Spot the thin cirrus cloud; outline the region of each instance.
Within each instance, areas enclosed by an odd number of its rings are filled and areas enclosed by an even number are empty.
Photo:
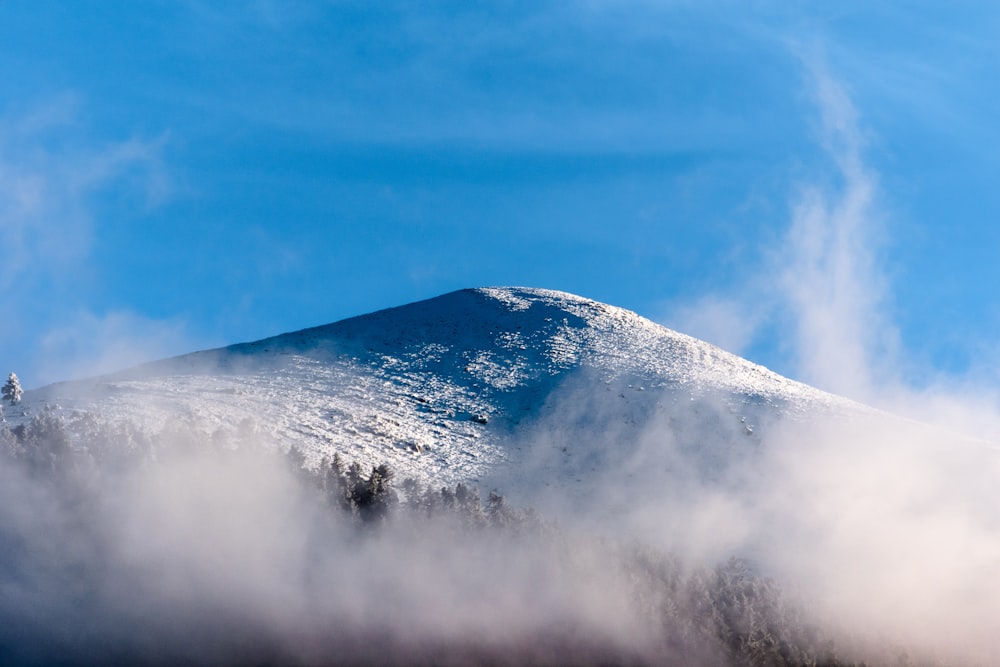
[[[75,98],[67,97],[12,119],[0,119],[0,205],[7,235],[3,249],[4,283],[8,285],[25,274],[56,273],[66,268],[66,262],[84,259],[90,247],[94,224],[93,197],[102,191],[127,184],[138,172],[140,193],[148,205],[155,205],[169,197],[170,189],[160,155],[165,139],[149,141],[134,138],[90,146],[85,140],[86,129],[79,126],[75,117],[78,104]]]
[[[80,118],[80,99],[68,94],[16,115],[0,119],[0,204],[4,241],[0,246],[0,281],[5,309],[16,315],[17,326],[12,331],[0,363],[19,370],[31,386],[68,377],[62,369],[105,368],[104,364],[93,359],[107,359],[111,349],[138,349],[127,342],[126,325],[134,316],[109,315],[107,322],[115,332],[114,341],[86,334],[94,329],[95,314],[67,327],[64,304],[72,302],[85,309],[80,300],[88,287],[102,280],[92,257],[101,224],[99,197],[111,190],[132,198],[138,208],[159,206],[171,197],[171,185],[162,157],[165,138],[149,140],[134,138],[96,143],[87,140],[87,128]],[[134,331],[136,341],[150,341],[150,319],[137,317],[143,324]],[[76,337],[72,345],[67,342],[72,331]]]
[[[1000,397],[992,386],[996,371],[988,362],[996,345],[977,345],[982,362],[973,372],[956,374],[934,369],[921,373],[919,382],[910,379],[914,359],[892,317],[898,286],[891,281],[887,257],[892,250],[892,231],[901,224],[889,205],[877,171],[865,157],[872,138],[848,87],[832,73],[823,57],[816,51],[801,58],[817,113],[816,140],[827,156],[828,170],[792,185],[787,228],[775,248],[761,247],[762,262],[746,269],[746,279],[739,287],[714,291],[674,305],[663,322],[745,356],[776,328],[787,333],[781,353],[784,372],[820,388],[964,433],[993,441],[1000,432]]]
[[[72,378],[90,377],[119,370],[147,361],[189,351],[188,336],[185,323],[179,319],[153,319],[134,312],[122,310],[100,314],[84,311],[62,315],[57,323],[42,336],[39,347],[41,361],[35,372],[35,380],[40,384]]]
[[[888,298],[886,281],[880,270],[879,255],[884,223],[876,176],[864,161],[864,140],[857,111],[845,87],[830,73],[819,56],[801,60],[819,119],[815,140],[822,146],[831,169],[814,180],[793,184],[789,220],[782,240],[773,247],[761,247],[762,263],[748,269],[750,276],[739,289],[711,293],[675,307],[668,320],[675,326],[690,327],[691,332],[737,353],[746,353],[767,327],[784,322],[792,334],[788,356],[796,377],[825,389],[864,400],[871,394],[871,366],[892,337],[892,326],[882,318],[882,306]]]
[[[864,143],[855,108],[844,87],[819,64],[808,64],[822,123],[821,140],[835,166],[839,185],[832,193],[817,185],[804,185],[792,209],[792,222],[781,254],[779,291],[794,322],[796,334],[797,364],[804,380],[832,391],[867,400],[872,391],[870,370],[876,358],[884,358],[893,332],[880,313],[887,287],[878,266],[878,242],[882,222],[877,199],[878,181],[862,160]]]

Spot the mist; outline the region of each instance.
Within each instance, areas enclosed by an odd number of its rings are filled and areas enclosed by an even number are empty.
[[[552,396],[543,416],[531,427],[531,450],[518,465],[520,478],[548,480],[551,484],[519,486],[517,494],[544,513],[580,530],[627,539],[640,539],[691,564],[715,563],[734,555],[748,560],[759,575],[775,580],[786,594],[802,602],[812,621],[854,659],[885,665],[904,653],[919,664],[995,664],[1000,656],[994,621],[1000,614],[1000,512],[994,496],[1000,483],[1000,449],[981,440],[847,402],[814,407],[807,419],[757,402],[710,395],[692,397],[672,388],[640,387],[636,381],[611,384],[579,378]]]
[[[301,471],[268,446],[244,441],[238,449],[214,446],[176,428],[151,456],[128,457],[127,443],[119,442],[118,458],[99,465],[88,457],[63,453],[51,459],[29,438],[23,446],[28,452],[0,462],[0,661],[9,664],[297,664],[635,664],[660,662],[665,650],[660,620],[637,602],[636,575],[621,551],[584,535],[554,532],[540,523],[519,523],[509,529],[475,527],[457,517],[403,514],[370,524],[349,519],[325,503]],[[692,664],[716,664],[722,648],[692,640],[681,654]],[[52,452],[59,452],[58,437],[48,442]]]
[[[759,568],[805,599],[818,623],[852,646],[863,660],[876,647],[895,647],[915,663],[996,664],[1000,656],[994,621],[1000,614],[1000,521],[994,492],[1000,485],[1000,410],[991,348],[965,376],[948,375],[907,351],[893,319],[891,241],[898,224],[880,192],[878,174],[864,161],[871,139],[845,85],[828,72],[819,49],[801,49],[805,83],[818,108],[817,141],[828,153],[831,169],[819,179],[799,183],[791,196],[788,226],[779,245],[760,249],[765,260],[738,289],[699,297],[676,309],[680,321],[698,323],[704,336],[748,357],[756,339],[782,331],[782,371],[811,385],[860,401],[863,405],[767,423],[755,423],[754,405],[736,405],[725,397],[697,399],[699,417],[664,400],[640,426],[612,432],[583,431],[592,442],[624,442],[620,478],[592,484],[584,494],[595,508],[642,499],[626,521],[661,545],[705,559],[731,551],[752,558]],[[609,409],[575,386],[551,403],[552,414],[570,415]],[[539,423],[541,462],[564,447],[587,448],[552,424]],[[746,422],[754,434],[739,431]],[[608,420],[591,416],[592,425]]]
[[[1000,566],[1000,524],[993,495],[1000,477],[996,439],[1000,415],[995,373],[978,371],[963,378],[930,371],[909,354],[892,319],[891,241],[896,221],[880,195],[878,175],[865,163],[866,131],[845,85],[835,79],[815,54],[805,60],[822,118],[821,136],[839,177],[839,188],[806,187],[792,210],[792,223],[782,253],[786,269],[779,284],[785,316],[796,324],[795,352],[799,377],[902,416],[836,421],[825,426],[786,428],[776,434],[767,467],[778,471],[775,490],[759,506],[763,517],[774,516],[816,536],[804,544],[793,540],[775,565],[808,591],[829,616],[879,630],[929,655],[960,662],[996,663],[1000,650],[989,620],[1000,612],[1000,592],[995,584]],[[991,368],[991,361],[983,358],[980,369]]]
[[[865,164],[858,116],[845,89],[813,62],[810,71],[821,113],[820,133],[836,172],[832,189],[807,183],[796,191],[784,240],[746,293],[709,297],[687,313],[689,321],[720,323],[725,345],[745,348],[767,326],[788,333],[793,376],[889,412],[843,401],[774,404],[761,395],[735,399],[685,386],[651,385],[647,377],[607,378],[583,371],[566,379],[536,416],[505,443],[511,459],[479,491],[496,487],[513,506],[535,508],[542,520],[500,528],[470,525],[460,517],[399,514],[368,525],[340,515],[278,454],[284,443],[257,441],[251,433],[221,444],[175,427],[167,444],[140,450],[110,434],[96,462],[84,457],[56,467],[42,450],[0,459],[0,662],[11,664],[185,663],[204,664],[773,664],[778,654],[789,664],[867,662],[871,664],[996,664],[1000,658],[994,620],[1000,616],[1000,508],[993,497],[1000,484],[1000,409],[991,385],[955,377],[914,387],[906,382],[907,364],[891,319],[890,287],[881,255],[886,237],[876,175]],[[732,593],[775,591],[763,606],[790,609],[799,629],[777,642],[744,614],[716,621],[734,606]],[[758,640],[768,651],[733,653],[734,639],[743,648]],[[72,339],[59,335],[48,339],[53,350],[69,349]],[[156,329],[151,324],[127,320],[122,329]],[[744,578],[735,590],[725,583],[734,572]],[[757,612],[752,594],[743,608]]]
[[[337,511],[317,490],[312,472],[281,453],[280,443],[250,438],[220,440],[178,423],[150,438],[118,427],[92,431],[86,442],[61,440],[50,427],[47,448],[30,434],[6,441],[18,450],[0,459],[0,658],[8,664],[93,664],[111,661],[211,664],[805,664],[824,659],[830,664],[992,664],[1000,654],[992,623],[1000,610],[1000,510],[992,499],[1000,474],[998,451],[984,442],[847,402],[795,406],[640,382],[641,378],[605,379],[584,371],[567,379],[507,446],[522,453],[492,478],[510,506],[536,509],[538,519],[498,524],[465,516],[402,509],[369,523]],[[407,506],[420,495],[398,480],[395,486]]]

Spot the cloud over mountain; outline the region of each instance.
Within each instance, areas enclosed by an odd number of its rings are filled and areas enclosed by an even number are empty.
[[[846,654],[879,662],[901,647],[922,660],[989,661],[999,650],[985,620],[999,612],[1000,517],[990,499],[1000,472],[996,451],[985,443],[887,414],[794,382],[705,343],[639,318],[638,314],[557,291],[525,288],[478,288],[255,342],[172,358],[81,382],[67,382],[27,392],[22,404],[7,409],[8,425],[29,434],[63,422],[69,426],[61,448],[91,451],[97,461],[150,461],[103,479],[92,506],[105,508],[98,528],[15,468],[7,471],[11,493],[3,522],[41,560],[16,560],[33,581],[85,582],[104,592],[134,587],[145,603],[110,593],[94,603],[102,621],[61,637],[71,653],[93,642],[126,645],[102,624],[123,615],[149,614],[159,629],[151,641],[172,656],[219,657],[200,635],[194,655],[178,649],[166,628],[199,623],[193,610],[208,604],[205,629],[225,627],[224,650],[257,650],[248,637],[266,629],[263,641],[281,660],[320,662],[331,648],[321,637],[327,627],[350,628],[344,641],[365,642],[383,632],[391,645],[407,655],[416,645],[491,647],[506,657],[530,655],[550,637],[572,661],[660,661],[668,626],[650,626],[627,581],[645,581],[645,560],[607,545],[642,544],[678,564],[664,570],[676,582],[663,604],[681,605],[680,617],[698,625],[679,592],[685,577],[733,558],[750,564],[751,579],[721,569],[708,578],[725,591],[707,609],[729,609],[732,583],[772,581],[809,612],[802,622],[835,639]],[[412,524],[358,542],[337,523],[329,525],[278,460],[260,454],[296,448],[321,478],[334,453],[360,464],[359,472],[387,462],[398,479],[412,478],[405,503],[423,502],[420,488],[448,489],[463,483],[485,494],[492,487],[561,524],[568,533],[554,545],[546,540],[449,533],[453,528]],[[42,627],[27,624],[32,633],[61,617],[74,618],[62,588],[35,587],[9,572],[9,585],[26,589],[49,606],[37,611]],[[715,664],[733,645],[718,637],[710,623],[705,636],[683,650],[686,663]],[[86,527],[63,535],[78,547],[64,556],[46,535],[77,522]],[[37,467],[49,459],[33,457],[31,437],[9,440],[22,459]],[[387,591],[388,606],[365,606],[370,590]],[[541,595],[541,615],[527,615],[529,600]],[[97,553],[120,574],[106,579]],[[35,505],[23,507],[15,500],[35,494]],[[116,437],[132,443],[115,451]]]

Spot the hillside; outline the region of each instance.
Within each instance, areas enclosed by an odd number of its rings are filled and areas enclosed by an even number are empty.
[[[787,379],[711,345],[660,326],[629,311],[561,292],[524,288],[483,288],[457,291],[436,298],[254,342],[167,359],[96,379],[56,384],[26,394],[22,406],[29,414],[49,404],[68,414],[91,413],[112,420],[130,420],[154,431],[176,421],[236,447],[247,436],[301,449],[313,463],[334,451],[367,465],[385,461],[407,475],[451,483],[479,479],[517,457],[520,446],[511,444],[525,429],[558,409],[571,389],[603,387],[601,408],[636,426],[663,416],[688,418],[690,401],[717,399],[728,415],[722,421],[747,435],[772,417],[859,410],[858,406]]]
[[[1000,510],[994,500],[1000,465],[996,449],[818,391],[625,310],[556,291],[482,287],[310,329],[156,362],[102,377],[39,388],[6,411],[0,509],[0,546],[12,565],[0,571],[0,660],[7,664],[77,664],[93,650],[136,656],[151,664],[270,664],[301,664],[329,664],[352,654],[358,664],[411,664],[416,651],[427,664],[905,664],[996,664],[1000,652],[994,630],[1000,591]],[[360,467],[319,466],[335,452]],[[310,470],[296,458],[272,455],[296,447]]]

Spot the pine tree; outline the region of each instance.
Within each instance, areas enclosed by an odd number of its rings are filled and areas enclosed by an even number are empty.
[[[396,474],[385,463],[374,467],[368,481],[368,489],[372,496],[367,519],[377,519],[386,517],[391,509],[398,504],[398,496],[391,486]]]
[[[285,452],[285,459],[290,471],[294,474],[301,476],[305,467],[305,455],[297,446],[293,445]]]
[[[485,512],[491,524],[495,526],[501,526],[513,524],[516,518],[512,511],[506,505],[505,497],[499,494],[496,490],[492,490],[489,494]]]
[[[15,405],[20,402],[22,394],[23,393],[17,375],[13,372],[11,372],[6,383],[2,388],[2,396],[4,400],[9,400],[11,405]]]
[[[345,474],[345,466],[339,453],[335,453],[332,460],[325,459],[321,466],[322,480],[322,488],[331,507],[350,511],[352,502],[348,492],[348,484]]]

